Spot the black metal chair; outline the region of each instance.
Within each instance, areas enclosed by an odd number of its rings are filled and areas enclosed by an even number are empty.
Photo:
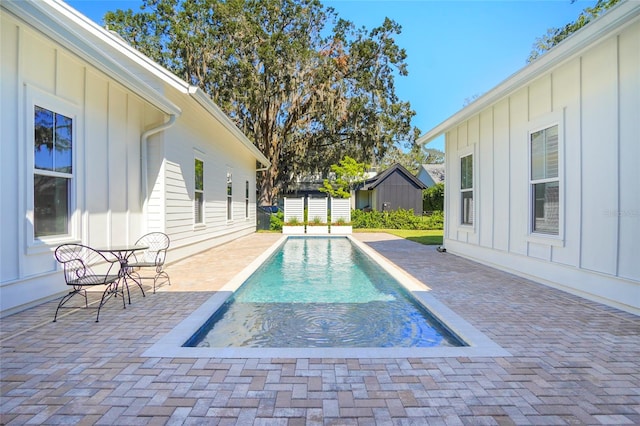
[[[156,293],[156,286],[160,278],[164,278],[170,286],[170,280],[169,275],[163,269],[166,258],[167,251],[170,244],[170,240],[168,236],[161,232],[152,232],[141,237],[135,244],[149,247],[142,252],[134,253],[132,261],[128,262],[128,266],[130,275],[135,275],[139,280],[146,279],[153,279],[153,292]],[[152,276],[143,276],[138,272],[145,268],[155,269],[155,274]]]
[[[58,313],[61,308],[78,308],[64,306],[75,294],[81,294],[85,300],[85,308],[89,308],[86,289],[90,287],[106,286],[97,309],[96,322],[99,322],[100,309],[111,296],[115,296],[118,292],[122,293],[123,301],[123,306],[125,306],[123,289],[118,290],[118,284],[121,277],[120,272],[120,263],[117,258],[106,256],[90,247],[78,244],[64,244],[55,249],[55,258],[63,265],[66,284],[74,288],[61,299],[56,310],[53,322],[56,322]]]

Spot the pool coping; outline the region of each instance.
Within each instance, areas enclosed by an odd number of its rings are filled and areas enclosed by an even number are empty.
[[[460,347],[400,348],[381,348],[377,347],[361,348],[254,348],[234,347],[214,348],[186,347],[182,346],[208,319],[289,237],[283,236],[233,278],[192,313],[141,355],[146,357],[183,358],[402,358],[467,357],[506,357],[512,355],[430,294],[428,287],[363,243],[352,237],[340,235],[332,238],[347,238],[355,245],[388,272],[437,318],[441,323],[468,345]]]

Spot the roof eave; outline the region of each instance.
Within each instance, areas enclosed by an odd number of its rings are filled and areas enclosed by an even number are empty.
[[[74,10],[64,3],[55,1],[36,1],[2,0],[2,7],[36,28],[48,36],[53,37],[67,49],[85,60],[97,68],[102,70],[124,86],[131,90],[143,99],[156,107],[164,113],[171,115],[181,115],[181,109],[143,81],[99,49],[91,42],[91,38],[98,36],[96,28],[106,33],[106,31]],[[71,18],[78,28],[74,28],[67,23]]]
[[[427,144],[446,132],[453,127],[477,114],[481,111],[510,95],[528,82],[542,75],[546,72],[562,63],[569,61],[579,55],[594,42],[613,31],[622,29],[640,15],[640,1],[625,0],[617,5],[602,16],[590,23],[583,29],[576,32],[568,38],[525,67],[513,74],[497,86],[466,107],[459,111],[430,130],[416,140],[418,144]]]
[[[189,93],[206,111],[214,117],[229,131],[255,156],[256,160],[266,167],[270,167],[271,163],[266,157],[247,137],[235,124],[213,101],[203,90],[195,86],[190,86]]]

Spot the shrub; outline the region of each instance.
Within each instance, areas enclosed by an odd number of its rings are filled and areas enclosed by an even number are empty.
[[[426,229],[433,230],[440,230],[444,229],[444,214],[442,210],[437,210],[432,212],[432,214],[424,217],[426,221]]]
[[[284,220],[284,214],[281,210],[276,213],[270,215],[270,230],[275,231],[281,231],[282,229],[283,224]]]
[[[444,183],[437,183],[423,191],[423,211],[442,211],[444,207]]]
[[[416,216],[412,210],[398,209],[398,210],[387,212],[373,211],[365,212],[361,210],[352,210],[352,224],[355,229],[401,229],[418,230],[443,229],[443,216],[442,211],[435,211],[431,216]]]

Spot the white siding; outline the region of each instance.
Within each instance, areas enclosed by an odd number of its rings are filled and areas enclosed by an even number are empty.
[[[77,241],[97,246],[135,241],[141,232],[140,165],[139,135],[149,123],[143,122],[145,108],[151,108],[129,91],[28,25],[3,11],[0,24],[2,31],[2,132],[2,182],[15,182],[15,185],[2,185],[2,225],[0,283],[0,310],[3,315],[13,309],[46,299],[67,290],[52,252],[60,242]],[[29,229],[34,225],[24,218],[33,193],[28,182],[33,172],[28,164],[33,151],[33,137],[27,130],[30,125],[24,114],[33,108],[30,96],[45,96],[71,106],[79,113],[74,118],[74,189],[75,208],[71,213],[75,219],[72,237],[45,244],[30,241]],[[159,113],[153,112],[148,115],[158,121]]]
[[[620,201],[617,214],[619,222],[618,234],[619,238],[618,265],[618,273],[621,277],[638,280],[640,276],[640,266],[638,250],[638,241],[640,241],[640,168],[637,163],[640,157],[640,23],[636,23],[633,29],[622,34],[619,39],[619,91],[620,95],[619,104],[626,107],[620,110],[619,121],[620,125],[619,136],[620,142],[618,156],[620,162],[619,171],[619,187]]]
[[[0,82],[2,90],[1,104],[2,152],[0,168],[1,181],[16,184],[0,186],[2,237],[0,241],[0,316],[65,293],[66,287],[52,252],[59,243],[74,241],[96,246],[134,242],[146,231],[163,231],[169,234],[172,242],[168,260],[173,261],[255,231],[256,154],[242,144],[237,134],[223,125],[218,115],[189,94],[176,88],[175,82],[136,64],[112,46],[104,48],[116,57],[105,60],[129,61],[121,65],[142,77],[163,93],[149,95],[147,88],[141,89],[122,76],[112,77],[74,54],[55,41],[56,34],[43,35],[35,28],[6,12],[3,4],[0,24],[2,57]],[[74,110],[74,183],[73,236],[45,244],[29,238],[31,197],[33,136],[28,134],[27,112],[38,95],[65,105]],[[194,227],[193,207],[194,191],[194,154],[197,150],[205,165],[205,224]],[[144,153],[141,138],[145,131],[161,125],[169,118],[158,109],[183,112],[170,127],[148,138],[145,163],[140,159]],[[226,220],[226,170],[233,170],[233,219]],[[249,216],[245,214],[246,182],[249,182]],[[73,19],[69,17],[69,29],[74,30]],[[144,176],[148,187],[142,188]],[[158,108],[149,102],[163,104]],[[141,173],[146,162],[146,175]]]
[[[164,133],[163,143],[156,146],[163,149],[161,158],[164,158],[164,174],[159,174],[159,179],[164,181],[164,191],[158,190],[158,194],[164,194],[164,208],[166,212],[165,232],[169,233],[174,251],[169,260],[191,254],[255,231],[256,217],[256,185],[255,158],[245,149],[238,144],[234,136],[193,101],[186,103],[178,97],[174,101],[184,107],[183,114],[174,126]],[[196,157],[203,161],[204,169],[204,220],[202,224],[194,224],[194,212],[195,174],[194,161]],[[232,173],[232,220],[227,220],[227,171]],[[249,218],[245,217],[245,189],[248,180],[250,191]]]
[[[482,168],[478,167],[478,172],[479,178],[477,184],[476,196],[478,203],[477,213],[478,217],[491,217],[494,209],[494,191],[484,191],[485,188],[492,188],[494,181],[494,159],[493,154],[494,150],[493,135],[493,110],[489,109],[480,114],[478,144],[481,139],[485,143],[479,144],[477,164],[482,164]],[[478,223],[479,241],[480,245],[491,248],[493,247],[494,231],[494,220],[485,220]]]
[[[445,241],[448,251],[480,260],[509,271],[635,312],[640,312],[640,264],[637,253],[640,249],[640,169],[637,165],[640,153],[640,24],[636,22],[522,86],[465,121],[453,125],[446,131],[447,171]],[[542,238],[530,234],[529,151],[528,133],[534,125],[552,124],[559,121],[561,131],[560,140],[561,230],[558,239]],[[475,144],[476,170],[474,183],[475,211],[474,232],[461,232],[459,189],[460,185],[459,154]]]
[[[511,156],[509,130],[509,124],[510,120],[509,111],[509,100],[507,99],[495,105],[493,109],[494,120],[493,135],[494,154],[493,181],[495,185],[492,192],[491,188],[483,188],[483,193],[493,192],[494,201],[493,206],[493,213],[489,217],[485,216],[478,217],[478,221],[492,220],[494,224],[493,229],[493,248],[503,251],[509,251],[509,233],[510,213],[511,183],[509,177],[511,170],[511,164],[510,160]],[[485,144],[484,140],[480,142],[481,147]],[[484,168],[481,163],[479,167]]]
[[[582,70],[582,181],[583,185],[582,198],[582,246],[581,267],[606,274],[616,274],[618,215],[604,214],[608,210],[617,210],[618,204],[618,121],[617,57],[616,39],[612,39],[595,47],[589,54],[583,57]]]

